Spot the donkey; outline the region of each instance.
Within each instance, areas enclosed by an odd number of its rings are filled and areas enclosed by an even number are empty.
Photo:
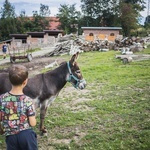
[[[60,91],[65,85],[68,82],[70,82],[75,88],[80,89],[84,89],[86,86],[86,82],[83,78],[82,74],[76,61],[78,57],[79,53],[75,53],[68,62],[65,62],[60,65],[60,66],[53,70],[49,71],[46,73],[39,74],[34,76],[34,77],[29,78],[28,82],[25,88],[24,89],[24,93],[30,97],[32,98],[36,108],[40,107],[40,124],[39,128],[40,128],[41,135],[46,135],[47,133],[47,131],[44,125],[44,120],[46,113],[47,109],[50,105],[56,98],[58,95]],[[8,74],[9,73],[1,73],[0,76],[0,94],[2,94],[9,91],[11,89],[11,85],[9,81]]]

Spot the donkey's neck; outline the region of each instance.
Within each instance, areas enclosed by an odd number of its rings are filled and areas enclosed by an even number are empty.
[[[54,84],[58,91],[59,91],[64,87],[67,82],[67,77],[69,73],[67,66],[67,64],[65,63],[63,64],[57,68],[51,71],[46,73],[44,76],[48,79],[50,84],[53,83],[51,84],[55,83]]]

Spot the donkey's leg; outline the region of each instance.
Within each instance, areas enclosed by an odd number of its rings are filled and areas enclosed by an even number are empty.
[[[47,131],[44,125],[44,121],[47,109],[48,108],[44,105],[42,105],[40,109],[40,128],[41,134],[42,136],[47,134]]]
[[[44,126],[44,121],[47,109],[50,105],[56,98],[56,96],[57,94],[58,96],[58,92],[56,95],[50,97],[51,98],[44,101],[40,104],[40,127],[41,135],[46,135],[47,134],[47,130],[46,129]]]

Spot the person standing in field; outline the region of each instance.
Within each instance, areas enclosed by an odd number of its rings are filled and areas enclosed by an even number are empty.
[[[35,132],[33,131],[32,127],[36,125],[35,110],[33,103],[31,98],[27,96],[23,93],[23,89],[26,85],[28,80],[28,73],[27,68],[21,65],[13,65],[9,70],[9,79],[12,85],[12,87],[10,91],[0,95],[0,133],[4,135],[5,135],[6,138],[5,138],[7,150],[38,150],[37,141],[37,136]]]

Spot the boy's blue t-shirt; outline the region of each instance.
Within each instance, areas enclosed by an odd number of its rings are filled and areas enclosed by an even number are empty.
[[[4,52],[8,51],[7,50],[7,45],[3,45],[2,50]]]

